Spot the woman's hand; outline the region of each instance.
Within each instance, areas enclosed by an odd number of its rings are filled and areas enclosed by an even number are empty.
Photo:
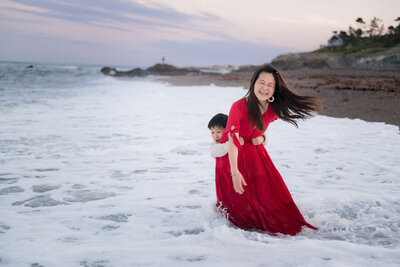
[[[252,138],[252,142],[254,146],[256,146],[262,144],[264,141],[264,136],[259,136],[255,138]]]
[[[239,142],[243,147],[244,143],[244,139],[240,136],[239,137]]]
[[[232,179],[233,185],[235,192],[239,194],[243,194],[244,192],[245,191],[243,186],[247,186],[247,184],[242,175],[238,170],[237,172],[233,173],[232,174]]]

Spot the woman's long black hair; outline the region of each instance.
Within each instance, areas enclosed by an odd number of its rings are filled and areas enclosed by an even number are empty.
[[[263,130],[264,126],[260,108],[260,104],[254,92],[254,86],[261,72],[271,73],[274,77],[275,81],[274,101],[270,104],[277,117],[298,127],[296,120],[301,119],[306,119],[313,116],[317,112],[320,110],[319,99],[315,96],[304,96],[296,94],[289,89],[283,77],[275,68],[268,64],[265,64],[257,69],[253,75],[249,90],[246,95],[247,99],[248,116],[251,123],[253,123],[258,129]]]

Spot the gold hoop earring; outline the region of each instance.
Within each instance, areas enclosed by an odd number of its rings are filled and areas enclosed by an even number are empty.
[[[274,100],[274,96],[270,96],[272,97],[268,98],[268,102],[272,103],[273,101],[274,103],[275,98]]]

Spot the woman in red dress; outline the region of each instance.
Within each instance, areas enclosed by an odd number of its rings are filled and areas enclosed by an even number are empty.
[[[252,78],[249,90],[245,97],[233,103],[230,111],[226,128],[219,143],[223,143],[229,140],[229,153],[223,157],[217,158],[216,165],[216,182],[217,208],[222,211],[228,220],[235,225],[244,229],[254,229],[276,233],[294,235],[301,231],[303,225],[314,229],[318,229],[306,222],[293,200],[281,176],[275,167],[263,145],[253,145],[252,139],[261,135],[265,132],[270,122],[280,118],[297,126],[296,120],[309,117],[319,110],[318,99],[313,96],[300,96],[290,91],[280,73],[270,65],[265,65],[257,69]],[[239,135],[245,140],[242,146],[238,140]]]

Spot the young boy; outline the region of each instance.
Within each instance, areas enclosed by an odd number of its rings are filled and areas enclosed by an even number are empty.
[[[219,112],[218,114],[213,117],[208,124],[208,127],[211,131],[211,136],[215,142],[210,144],[210,155],[215,158],[217,157],[221,157],[225,155],[229,152],[229,141],[223,143],[219,143],[220,139],[222,136],[226,126],[228,118],[228,116]],[[258,137],[253,138],[252,142],[254,145],[265,144],[267,143],[267,139],[265,134]],[[243,138],[239,136],[239,142],[243,145],[244,143]]]

